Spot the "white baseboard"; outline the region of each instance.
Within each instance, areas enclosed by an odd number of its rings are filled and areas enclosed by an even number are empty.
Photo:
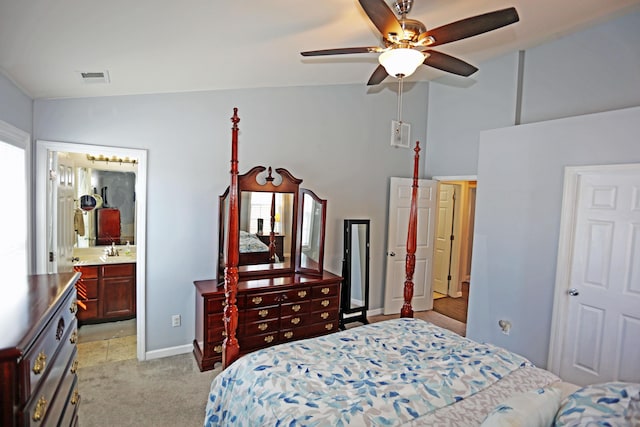
[[[367,316],[373,316],[383,314],[383,308],[379,308],[377,309],[373,309],[367,310]]]
[[[193,344],[186,344],[179,346],[171,347],[157,350],[149,351],[145,353],[145,360],[149,360],[156,359],[178,355],[183,354],[190,353],[193,349]]]

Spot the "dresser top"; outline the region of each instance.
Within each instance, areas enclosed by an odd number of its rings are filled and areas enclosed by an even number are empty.
[[[41,326],[48,322],[55,311],[59,302],[71,292],[80,276],[77,272],[25,276],[20,279],[3,281],[0,291],[0,360],[6,357],[14,357],[28,347]]]
[[[254,289],[263,289],[269,287],[302,286],[306,284],[319,284],[331,282],[341,281],[343,278],[325,270],[322,276],[309,275],[303,274],[294,274],[267,276],[254,278],[241,279],[238,283],[238,292],[246,291]],[[217,281],[213,280],[202,280],[193,282],[201,294],[224,294],[224,281]]]

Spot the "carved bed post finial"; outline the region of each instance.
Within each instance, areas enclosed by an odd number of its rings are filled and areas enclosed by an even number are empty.
[[[231,119],[233,124],[232,131],[231,182],[229,190],[229,206],[227,250],[227,258],[224,273],[224,286],[226,302],[224,313],[224,322],[226,337],[223,342],[223,369],[228,366],[239,357],[239,346],[236,334],[238,322],[238,310],[236,302],[237,290],[239,277],[238,272],[239,250],[238,222],[239,212],[238,166],[238,124],[240,120],[237,114],[238,108],[233,108],[234,113]]]
[[[413,317],[413,310],[411,305],[414,289],[413,277],[415,269],[415,261],[417,226],[417,208],[418,186],[419,156],[420,149],[419,145],[419,141],[416,141],[413,176],[412,191],[408,230],[406,263],[405,267],[406,275],[404,286],[404,303],[402,307],[400,317]]]

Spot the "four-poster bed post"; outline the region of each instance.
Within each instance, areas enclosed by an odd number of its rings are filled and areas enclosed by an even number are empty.
[[[234,113],[232,119],[232,133],[231,180],[229,191],[229,207],[228,238],[227,242],[228,246],[226,263],[224,273],[224,286],[226,302],[224,310],[224,316],[225,338],[223,342],[223,367],[227,367],[239,357],[239,346],[236,334],[238,322],[238,309],[236,303],[237,287],[239,278],[238,269],[239,250],[238,203],[239,192],[238,187],[238,124],[240,120],[237,114],[238,108],[233,108]]]
[[[406,275],[404,286],[404,303],[401,309],[401,317],[413,318],[413,311],[411,301],[413,296],[414,288],[413,277],[415,269],[416,236],[417,234],[417,208],[418,186],[419,156],[420,149],[419,145],[419,141],[416,141],[413,176],[412,191],[409,220],[407,239],[407,249],[405,269]]]

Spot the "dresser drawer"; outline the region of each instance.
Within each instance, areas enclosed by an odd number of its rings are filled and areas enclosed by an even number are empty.
[[[291,289],[282,293],[281,302],[292,302],[308,300],[311,296],[311,289],[307,287],[296,287],[295,289]]]
[[[338,295],[339,289],[339,283],[329,284],[321,286],[317,286],[312,289],[312,298],[317,299],[315,298],[320,298],[325,297],[334,296]]]
[[[280,307],[276,305],[254,309],[250,309],[240,313],[239,317],[241,323],[249,323],[254,322],[260,320],[266,320],[276,318],[280,316]]]
[[[115,277],[134,276],[135,268],[135,263],[124,263],[122,264],[105,265],[101,266],[102,272],[102,277]]]
[[[205,352],[207,352],[207,354],[211,354],[215,356],[212,357],[222,357],[222,353],[223,349],[222,345],[222,341],[218,342],[212,343],[210,343],[206,345]]]
[[[86,300],[82,301],[82,300],[78,301],[78,310],[77,317],[80,321],[96,319],[98,316],[98,300],[94,299],[95,300]]]
[[[247,309],[269,306],[278,304],[282,298],[282,293],[278,292],[274,292],[270,293],[264,293],[250,294],[246,295],[246,300],[245,304]]]
[[[309,322],[308,314],[295,314],[297,315],[283,317],[281,318],[280,327],[283,329],[299,328],[305,325]]]
[[[279,332],[277,331],[267,334],[255,336],[248,336],[238,337],[239,345],[242,351],[245,352],[253,350],[270,346],[278,343]]]
[[[277,331],[279,326],[279,321],[277,317],[272,319],[255,322],[249,323],[245,323],[244,329],[243,333],[248,336],[253,335],[257,335],[275,331]]]
[[[299,328],[295,328],[293,329],[281,329],[279,338],[280,342],[287,342],[305,338],[307,337],[303,329]]]
[[[322,335],[337,331],[339,330],[339,320],[324,322],[323,323],[315,324],[308,326],[304,328],[304,333],[305,331],[307,337],[310,337]]]
[[[327,310],[323,310],[314,312],[310,314],[310,323],[319,323],[328,321],[337,320],[339,316],[339,310],[335,309],[329,309]]]
[[[58,397],[61,401],[66,402],[62,416],[59,425],[61,427],[69,427],[74,426],[77,421],[78,408],[80,403],[81,398],[79,393],[77,377],[73,376],[73,381],[67,395],[66,394],[66,399],[63,399],[64,394],[60,392]]]
[[[226,306],[226,302],[224,298],[217,298],[215,299],[207,299],[206,302],[206,308],[205,306],[206,313],[223,313],[224,307]]]
[[[312,312],[330,309],[337,309],[339,300],[337,296],[335,297],[331,297],[316,299],[311,302],[311,310]]]
[[[52,424],[56,425],[66,404],[64,399],[68,393],[68,389],[75,378],[75,370],[78,366],[74,364],[76,353],[76,344],[66,343],[61,346],[60,352],[50,360],[51,367],[47,369],[45,375],[32,390],[30,398],[27,402],[24,409],[23,414],[25,418],[25,425],[40,426]],[[76,323],[75,318],[70,329],[63,339],[68,342],[76,332]],[[58,389],[66,391],[59,402],[57,393]]]
[[[294,303],[286,304],[281,305],[281,316],[290,316],[292,315],[308,313],[310,308],[310,301],[303,301]]]
[[[22,401],[26,400],[31,393],[38,388],[40,382],[48,375],[50,367],[54,365],[54,361],[58,352],[68,348],[73,348],[77,339],[77,329],[76,318],[77,304],[75,292],[71,292],[64,300],[59,309],[54,315],[37,339],[35,343],[26,353],[22,363],[29,366],[24,368],[29,371],[29,382],[27,390],[22,390]]]

